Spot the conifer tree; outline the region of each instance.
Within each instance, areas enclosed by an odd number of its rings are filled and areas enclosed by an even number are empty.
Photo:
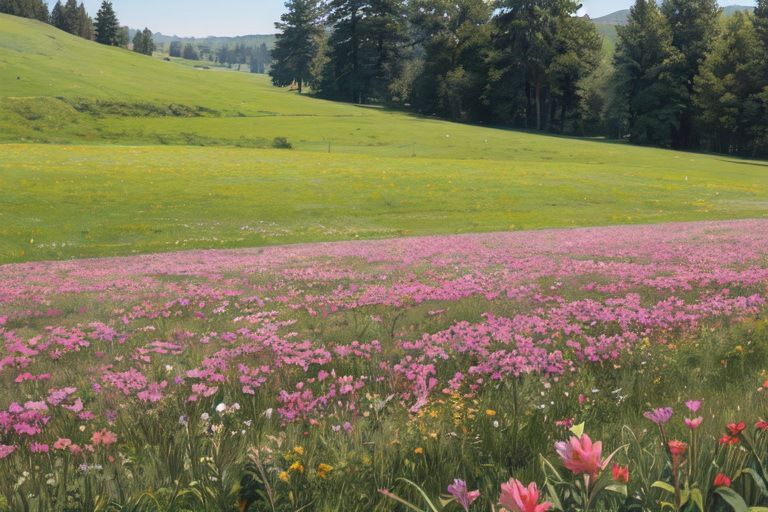
[[[123,43],[122,38],[121,29],[111,1],[104,0],[97,14],[95,26],[96,37],[96,41],[104,45],[119,46]]]
[[[273,62],[270,72],[273,84],[280,86],[286,86],[296,82],[301,95],[304,84],[312,81],[311,65],[318,51],[319,38],[322,34],[322,26],[320,22],[321,12],[318,0],[288,0],[285,4],[287,11],[275,25],[279,31],[272,54]]]

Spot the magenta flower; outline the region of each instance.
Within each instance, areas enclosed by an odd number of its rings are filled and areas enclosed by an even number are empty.
[[[693,400],[685,402],[686,407],[693,413],[695,413],[700,409],[702,402],[702,400]]]
[[[558,454],[561,458],[565,467],[576,475],[583,474],[592,476],[596,476],[602,469],[603,462],[601,458],[602,450],[602,443],[599,441],[593,443],[587,434],[583,434],[581,438],[573,437],[568,441],[559,442],[555,444],[555,448]]]
[[[548,512],[552,505],[550,502],[539,503],[540,496],[540,492],[535,482],[530,483],[526,488],[519,480],[511,479],[508,482],[501,484],[501,494],[499,503],[511,512]]]
[[[48,453],[50,449],[48,445],[47,444],[37,443],[32,443],[29,449],[31,453]]]
[[[469,491],[466,482],[460,479],[455,479],[453,483],[447,487],[447,491],[462,508],[467,512],[472,503],[480,496],[479,490]]]
[[[699,427],[703,420],[703,417],[699,416],[699,417],[693,419],[685,418],[684,421],[687,427],[691,429],[691,430],[695,430]]]
[[[659,408],[648,411],[644,413],[644,417],[657,424],[657,425],[661,425],[667,423],[670,419],[673,414],[673,409],[669,407],[665,408]]]
[[[6,445],[1,445],[0,443],[0,459],[4,459],[10,455],[16,450],[16,446]]]

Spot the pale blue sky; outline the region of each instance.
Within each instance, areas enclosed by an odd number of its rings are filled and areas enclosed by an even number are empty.
[[[225,35],[229,36],[253,34],[274,33],[274,24],[283,10],[284,0],[132,0],[112,0],[120,20],[124,24],[136,28],[148,26],[151,30],[168,35],[203,37],[210,35]],[[628,7],[634,0],[583,0],[584,11],[593,17],[601,16]],[[97,12],[101,0],[83,0],[92,17]],[[722,5],[736,4],[755,5],[751,0],[725,0]],[[49,4],[53,4],[56,0],[48,0]]]

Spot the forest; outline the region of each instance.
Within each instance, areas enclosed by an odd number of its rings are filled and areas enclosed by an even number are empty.
[[[325,98],[363,104],[380,104],[459,121],[580,136],[603,136],[637,143],[686,150],[702,150],[756,157],[768,154],[768,0],[760,0],[753,13],[738,12],[726,17],[715,0],[636,0],[625,25],[619,27],[615,51],[609,55],[604,49],[602,37],[590,19],[576,15],[581,5],[573,0],[458,0],[288,0],[287,11],[276,25],[278,33],[270,74],[276,86],[296,85],[300,93],[309,86],[311,93]]]

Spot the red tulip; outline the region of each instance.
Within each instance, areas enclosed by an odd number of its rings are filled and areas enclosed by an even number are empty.
[[[612,468],[612,476],[614,481],[626,484],[629,482],[629,471],[628,466],[621,466],[615,463]]]
[[[729,477],[722,473],[718,473],[715,478],[714,481],[714,486],[717,487],[730,487],[731,485],[731,480]]]

